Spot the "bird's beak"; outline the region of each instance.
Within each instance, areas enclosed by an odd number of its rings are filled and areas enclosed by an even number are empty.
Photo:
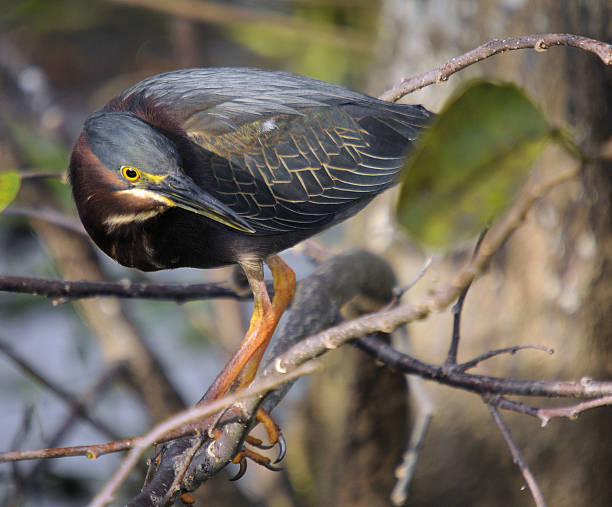
[[[246,220],[200,187],[186,174],[182,170],[172,172],[149,188],[166,199],[173,205],[208,218],[243,232],[254,233],[255,231]]]

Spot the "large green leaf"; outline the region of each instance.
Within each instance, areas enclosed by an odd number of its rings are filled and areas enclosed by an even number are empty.
[[[509,205],[533,163],[538,157],[546,142],[559,134],[542,112],[518,87],[512,84],[497,84],[479,81],[471,84],[451,99],[429,129],[423,135],[411,158],[407,162],[403,178],[397,212],[398,221],[410,234],[425,245],[446,248],[475,236]]]
[[[2,212],[15,198],[19,190],[21,179],[19,173],[16,171],[9,171],[7,172],[0,172],[0,212]]]

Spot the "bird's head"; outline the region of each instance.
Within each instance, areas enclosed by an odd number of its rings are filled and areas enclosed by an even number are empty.
[[[96,243],[106,251],[103,244],[108,237],[124,233],[125,229],[140,225],[171,208],[176,207],[201,215],[239,230],[252,232],[240,217],[236,216],[195,183],[182,167],[182,159],[176,145],[171,139],[131,112],[115,111],[107,112],[103,111],[94,114],[86,122],[82,133],[73,150],[70,163],[69,176],[76,205],[83,224]]]

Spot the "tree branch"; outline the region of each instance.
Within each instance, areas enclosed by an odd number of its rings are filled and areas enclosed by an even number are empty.
[[[498,394],[574,398],[578,397],[593,398],[612,395],[612,382],[588,381],[546,381],[517,379],[462,373],[444,367],[423,362],[406,354],[400,352],[371,336],[364,336],[354,342],[362,350],[387,365],[408,374],[416,374],[426,379],[434,380],[438,383],[462,389],[483,395]],[[320,342],[324,340],[322,333],[307,339]],[[338,326],[330,331],[337,330],[342,326]],[[314,348],[312,344],[309,348]]]
[[[491,350],[480,355],[471,360],[458,364],[454,366],[455,371],[464,372],[476,366],[482,362],[496,356],[504,354],[509,354],[513,355],[517,352],[523,350],[531,349],[543,351],[551,355],[555,352],[552,348],[536,344],[529,344],[525,345],[519,345],[498,349]]]
[[[390,90],[383,93],[379,99],[394,102],[412,92],[432,84],[437,84],[445,81],[453,74],[473,64],[497,54],[507,51],[522,49],[534,49],[539,52],[544,51],[553,46],[572,46],[596,54],[605,65],[612,65],[612,45],[596,40],[581,36],[569,34],[536,34],[502,39],[494,39],[460,56],[456,57],[439,67],[418,75],[403,79]]]
[[[537,410],[537,415],[542,422],[543,427],[547,424],[551,418],[558,417],[566,417],[574,420],[580,413],[590,409],[606,405],[612,405],[612,394],[591,400],[585,401],[565,407],[551,408],[541,408]]]
[[[0,291],[36,295],[50,298],[70,300],[83,298],[104,297],[137,298],[168,300],[179,302],[201,299],[226,298],[245,300],[252,298],[252,293],[237,291],[225,284],[219,283],[175,284],[142,283],[123,280],[118,282],[96,281],[74,281],[56,280],[17,276],[0,275]]]
[[[392,298],[395,277],[387,263],[375,255],[361,251],[350,251],[333,257],[321,264],[315,272],[298,284],[292,303],[277,334],[276,338],[266,357],[271,358],[258,377],[261,381],[278,378],[280,386],[265,396],[251,397],[232,407],[229,412],[240,415],[227,423],[218,424],[222,432],[214,440],[208,439],[202,444],[191,463],[186,463],[188,468],[181,484],[182,491],[191,491],[216,474],[231,461],[239,446],[252,427],[255,414],[260,404],[269,413],[279,403],[293,384],[286,376],[292,373],[278,367],[274,358],[289,349],[310,333],[324,329],[338,321],[341,307],[362,293],[383,305]],[[174,491],[168,496],[168,485],[173,484],[179,472],[183,473],[184,462],[182,458],[196,444],[190,438],[179,442],[173,442],[160,451],[161,457],[151,480],[137,497],[130,502],[131,506],[166,505],[181,491]],[[165,497],[165,502],[156,503],[156,499]]]
[[[20,206],[12,206],[2,211],[3,215],[8,216],[25,217],[23,218],[42,220],[48,223],[62,228],[79,235],[89,238],[81,222],[53,208],[40,208]]]
[[[36,381],[41,384],[56,395],[65,403],[69,406],[73,413],[84,419],[101,432],[113,438],[118,438],[117,434],[111,426],[99,420],[90,413],[90,410],[71,394],[66,391],[60,386],[48,378],[27,361],[19,356],[6,342],[0,340],[0,352],[8,358],[27,374],[31,376]]]
[[[496,406],[488,403],[488,407],[492,417],[500,430],[512,455],[514,463],[518,466],[531,492],[537,507],[545,507],[546,505],[542,494],[536,480],[522,456],[512,437],[508,427],[502,418]]]

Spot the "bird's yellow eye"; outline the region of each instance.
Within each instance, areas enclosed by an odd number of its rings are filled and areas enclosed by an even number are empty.
[[[124,178],[132,182],[138,180],[140,177],[140,173],[138,169],[132,166],[124,166],[121,168],[121,172]]]

